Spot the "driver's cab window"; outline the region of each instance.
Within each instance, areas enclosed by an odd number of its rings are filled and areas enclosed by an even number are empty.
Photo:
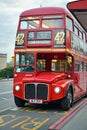
[[[66,71],[67,69],[67,61],[65,60],[57,60],[53,59],[52,62],[51,70],[54,71]]]
[[[69,57],[66,59],[56,60],[58,59],[52,59],[51,66],[51,71],[65,72],[70,71],[72,67],[72,61],[70,57]]]

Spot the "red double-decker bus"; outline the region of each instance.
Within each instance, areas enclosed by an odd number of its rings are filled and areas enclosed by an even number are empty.
[[[52,7],[43,7],[41,8],[37,8],[28,10],[23,12],[20,16],[17,32],[16,38],[15,49],[14,68],[15,66],[14,73],[14,84],[13,91],[15,104],[19,107],[23,107],[27,101],[30,104],[41,104],[53,102],[59,102],[61,106],[61,108],[65,110],[69,109],[73,102],[85,95],[87,94],[87,49],[86,36],[86,32],[82,27],[69,12],[62,8]]]

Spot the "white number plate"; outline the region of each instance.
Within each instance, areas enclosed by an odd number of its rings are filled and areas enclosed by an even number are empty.
[[[32,103],[38,104],[42,104],[44,102],[42,100],[32,99],[30,99],[29,102]]]

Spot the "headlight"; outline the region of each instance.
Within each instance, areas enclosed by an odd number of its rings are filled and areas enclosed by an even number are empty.
[[[61,92],[61,88],[59,87],[55,87],[54,90],[55,93],[58,94]]]
[[[16,91],[20,91],[20,86],[18,85],[16,85],[15,88]]]

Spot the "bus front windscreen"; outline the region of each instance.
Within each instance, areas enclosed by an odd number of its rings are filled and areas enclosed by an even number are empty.
[[[34,72],[34,54],[30,53],[18,53],[20,54],[16,54],[16,72]]]

